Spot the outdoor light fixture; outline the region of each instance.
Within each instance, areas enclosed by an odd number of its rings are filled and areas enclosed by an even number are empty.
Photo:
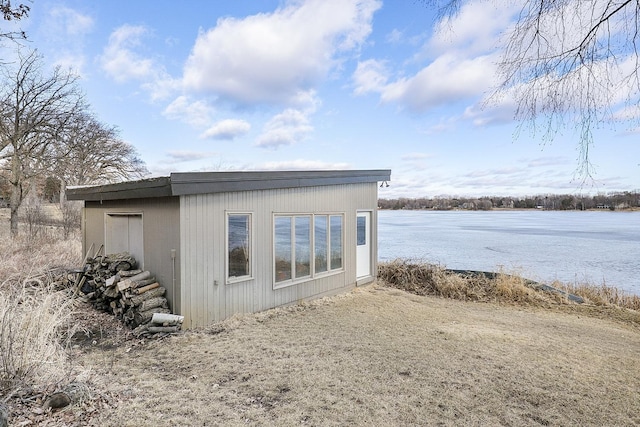
[[[389,185],[387,181],[385,181],[381,183],[380,188],[383,188],[383,186],[388,187],[389,187]]]

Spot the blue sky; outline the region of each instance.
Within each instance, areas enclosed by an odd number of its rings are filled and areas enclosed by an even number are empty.
[[[624,124],[597,129],[591,155],[596,180],[583,184],[576,172],[579,154],[576,135],[569,128],[547,144],[526,128],[516,136],[517,124],[513,121],[514,101],[505,98],[489,105],[485,101],[496,80],[499,34],[513,22],[514,2],[469,2],[449,25],[435,26],[434,11],[421,1],[335,0],[270,1],[266,0],[200,1],[193,2],[33,0],[30,17],[20,24],[48,64],[70,67],[82,76],[81,85],[98,119],[120,129],[122,138],[134,145],[154,177],[176,171],[304,169],[392,169],[391,186],[380,190],[380,197],[432,197],[440,195],[522,195],[607,192],[640,188],[640,133]]]

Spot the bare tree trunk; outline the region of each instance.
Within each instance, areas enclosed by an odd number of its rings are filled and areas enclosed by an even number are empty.
[[[67,183],[65,179],[61,178],[60,179],[59,201],[60,207],[63,211],[67,200],[66,199],[66,191]]]
[[[17,159],[17,155],[12,157],[12,166],[10,184],[11,191],[10,198],[10,230],[12,238],[18,236],[18,211],[23,199],[21,172],[20,165]]]

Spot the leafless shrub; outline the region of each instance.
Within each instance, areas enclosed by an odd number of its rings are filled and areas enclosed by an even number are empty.
[[[65,240],[68,239],[74,230],[79,230],[81,226],[81,219],[82,215],[81,210],[81,206],[76,203],[66,201],[68,202],[61,203],[60,208],[62,215],[62,220],[63,236]]]
[[[44,232],[46,217],[43,211],[41,200],[36,196],[28,198],[24,206],[24,218],[28,227],[28,235],[31,239],[35,239]]]

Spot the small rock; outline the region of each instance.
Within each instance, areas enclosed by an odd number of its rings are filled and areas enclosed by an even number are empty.
[[[62,392],[58,392],[52,394],[44,403],[43,407],[46,409],[50,408],[53,409],[58,409],[63,408],[67,406],[71,403],[71,399],[66,393]]]

